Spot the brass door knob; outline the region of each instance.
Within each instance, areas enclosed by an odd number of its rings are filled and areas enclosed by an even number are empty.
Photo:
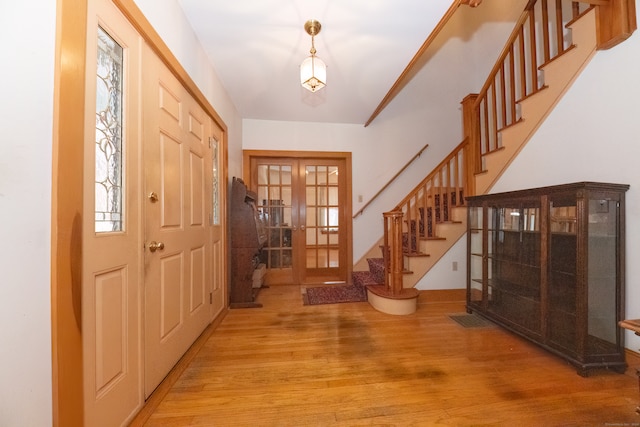
[[[155,252],[157,250],[163,250],[164,248],[164,243],[162,242],[157,242],[153,241],[149,243],[148,247],[151,252]]]

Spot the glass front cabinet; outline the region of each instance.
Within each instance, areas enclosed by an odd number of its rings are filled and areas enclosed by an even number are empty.
[[[619,372],[625,372],[623,332],[617,325],[624,317],[624,197],[629,185],[581,182],[571,184],[471,197],[467,198],[468,212],[468,228],[467,311],[477,313],[561,356],[575,366],[579,374],[586,377],[592,368],[609,368]]]

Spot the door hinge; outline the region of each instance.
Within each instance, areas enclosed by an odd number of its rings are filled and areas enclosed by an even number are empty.
[[[210,294],[210,299],[209,303],[212,304],[213,300],[213,296],[211,291]]]

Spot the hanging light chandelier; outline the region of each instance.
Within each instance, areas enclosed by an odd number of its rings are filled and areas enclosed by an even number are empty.
[[[314,44],[314,37],[321,31],[321,25],[318,21],[311,19],[304,24],[304,29],[311,37],[311,43],[310,56],[304,59],[300,67],[300,77],[302,86],[312,92],[318,91],[326,85],[326,65],[322,60],[315,56],[316,52]]]

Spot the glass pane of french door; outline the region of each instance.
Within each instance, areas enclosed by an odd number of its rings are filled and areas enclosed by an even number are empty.
[[[292,275],[293,259],[293,247],[292,234],[293,220],[292,216],[294,200],[293,201],[292,177],[293,165],[289,162],[275,162],[267,164],[257,164],[257,181],[258,209],[265,220],[268,238],[261,254],[261,262],[265,264],[270,273],[271,279],[277,282],[291,283],[293,279]]]
[[[306,227],[305,264],[309,274],[316,275],[329,272],[324,270],[340,267],[340,250],[339,243],[340,229],[338,173],[338,167],[334,165],[329,166],[323,165],[306,165],[305,170],[305,192],[306,214],[305,229]]]

